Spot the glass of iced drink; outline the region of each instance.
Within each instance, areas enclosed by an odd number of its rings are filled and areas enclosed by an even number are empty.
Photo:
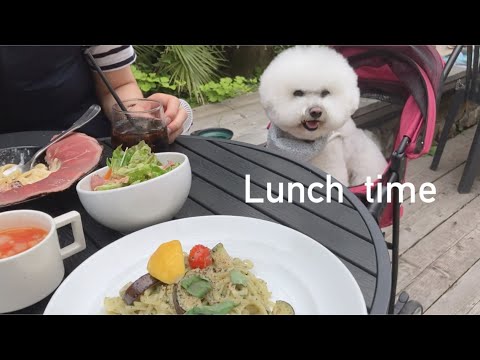
[[[153,152],[159,152],[168,151],[169,141],[163,106],[160,102],[148,99],[132,99],[123,101],[126,111],[122,110],[116,103],[113,107],[113,114],[111,136],[112,145],[116,148],[121,145],[124,150],[137,144],[143,140],[151,147]]]

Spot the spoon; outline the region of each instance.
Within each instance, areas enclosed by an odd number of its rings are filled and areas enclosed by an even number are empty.
[[[63,139],[68,136],[74,131],[82,127],[89,122],[100,112],[101,108],[99,105],[94,104],[68,129],[64,131],[52,140],[45,146],[36,152],[28,162],[24,164],[19,164],[8,169],[3,172],[3,176],[8,176],[14,172],[18,170],[23,173],[32,169],[33,168],[38,157],[52,145]]]

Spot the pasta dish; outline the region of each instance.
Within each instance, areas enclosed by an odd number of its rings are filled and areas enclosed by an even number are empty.
[[[30,170],[23,173],[19,171],[15,171],[11,174],[7,176],[2,175],[4,171],[16,166],[15,164],[8,164],[0,167],[0,192],[4,192],[13,189],[37,182],[44,179],[59,168],[59,162],[56,158],[49,169],[45,164],[40,163],[36,165]]]
[[[231,257],[221,243],[210,249],[201,245],[196,245],[188,255],[177,251],[182,248],[177,239],[169,243],[163,244],[151,258],[148,265],[149,273],[141,277],[135,282],[126,284],[120,291],[117,297],[107,297],[104,301],[105,310],[109,314],[140,315],[170,314],[215,315],[233,314],[242,315],[273,315],[278,314],[293,315],[294,311],[291,305],[283,301],[273,302],[266,282],[252,274],[253,262]],[[175,258],[182,262],[175,265]]]

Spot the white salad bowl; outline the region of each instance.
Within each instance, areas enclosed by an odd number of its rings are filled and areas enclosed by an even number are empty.
[[[155,153],[161,163],[165,165],[168,161],[179,162],[179,166],[169,172],[155,178],[137,184],[115,189],[94,192],[91,188],[91,178],[96,175],[104,176],[109,167],[100,169],[86,176],[77,184],[76,188],[80,201],[90,216],[103,225],[123,233],[127,233],[172,219],[184,205],[190,191],[191,183],[191,169],[188,157],[183,154],[174,152]]]

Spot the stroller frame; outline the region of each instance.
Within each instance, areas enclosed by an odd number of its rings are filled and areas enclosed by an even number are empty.
[[[389,314],[405,314],[423,312],[423,308],[417,301],[409,300],[409,296],[406,292],[402,292],[399,296],[399,301],[395,303],[398,274],[399,253],[400,231],[400,210],[401,204],[399,200],[399,187],[392,187],[392,202],[393,206],[392,227],[392,243],[387,243],[387,247],[392,250],[392,270],[391,289],[389,309]],[[401,182],[405,174],[406,166],[406,160],[405,151],[410,142],[409,137],[404,136],[398,148],[392,152],[387,183],[393,184]],[[367,209],[378,222],[386,206],[387,186],[382,186],[382,196],[383,202],[373,202]],[[377,198],[375,193],[373,199]]]
[[[400,293],[398,297],[398,302],[395,303],[398,274],[399,250],[399,246],[400,238],[399,234],[400,220],[400,212],[399,191],[398,187],[392,187],[392,194],[393,211],[392,238],[392,242],[386,244],[392,251],[392,285],[389,312],[393,314],[409,314],[422,313],[423,311],[421,304],[413,300],[409,300],[409,295],[405,292]],[[448,115],[446,124],[442,132],[438,147],[431,166],[432,170],[436,170],[444,148],[450,128],[456,116],[461,99],[466,99],[467,89],[463,86],[456,86],[457,94],[453,101],[453,105]],[[406,166],[406,161],[405,150],[411,140],[406,135],[399,146],[392,152],[391,159],[391,173],[387,183],[395,183],[401,181],[405,174]],[[442,72],[441,79],[436,99],[436,105],[438,110],[443,93],[443,89],[445,82],[449,75],[451,70],[463,47],[462,45],[457,45],[446,63]],[[369,211],[375,219],[379,219],[385,207],[386,203],[374,203],[369,206]],[[473,78],[473,83],[477,75],[474,68],[473,74],[467,75],[467,86],[470,88],[475,85],[468,84],[469,77]],[[468,47],[470,62],[472,55],[472,46]],[[464,171],[459,189],[460,190],[467,170]],[[478,63],[478,48],[477,46],[475,57]],[[383,189],[382,199],[386,194],[386,190]]]
[[[435,70],[431,69],[431,73],[426,74],[424,69],[413,60],[412,53],[407,52],[411,50],[415,53],[416,49],[408,49],[400,52],[384,50],[379,47],[359,46],[349,51],[349,47],[333,46],[338,50],[344,49],[348,56],[346,56],[356,70],[365,67],[373,66],[369,63],[361,63],[365,59],[378,57],[387,59],[385,63],[397,75],[388,59],[396,59],[406,65],[413,65],[422,79],[425,93],[428,97],[423,105],[426,109],[418,102],[418,93],[414,94],[410,84],[403,83],[410,91],[406,94],[408,99],[413,98],[423,116],[419,130],[414,132],[401,131],[401,122],[396,138],[396,142],[390,157],[388,166],[381,180],[383,184],[381,202],[375,201],[366,205],[369,211],[379,225],[387,225],[381,217],[387,215],[385,211],[388,205],[391,211],[392,237],[391,243],[387,242],[387,246],[392,252],[391,265],[392,269],[390,302],[388,312],[390,314],[420,314],[424,312],[420,303],[409,299],[409,295],[405,292],[400,293],[396,302],[397,281],[398,277],[401,208],[399,187],[391,186],[392,204],[387,204],[387,194],[388,190],[386,184],[402,183],[406,172],[407,158],[413,159],[425,153],[430,147],[433,136],[431,128],[438,106],[441,93],[441,88],[452,66],[448,63],[446,67],[439,54],[429,49],[431,56],[436,58]],[[368,80],[375,82],[377,78],[369,76],[367,71],[365,87],[366,93],[373,92],[373,96],[389,95],[387,87],[383,92],[381,87],[375,90],[375,83],[371,91]],[[352,189],[361,198],[361,189]],[[403,91],[399,89],[392,92],[392,96],[401,95],[395,91]],[[373,193],[373,198],[378,199],[377,189]],[[417,152],[418,144],[422,145],[422,149]],[[383,81],[388,84],[388,74]],[[425,82],[427,78],[431,81],[427,86]],[[431,90],[436,96],[428,95]],[[410,145],[416,147],[413,153]],[[421,51],[415,54],[422,56]],[[397,81],[405,81],[398,77]],[[403,108],[405,109],[407,102],[405,102]],[[440,61],[443,69],[439,67]],[[404,117],[402,112],[401,121]],[[404,134],[401,139],[398,137]],[[440,68],[442,73],[440,78]],[[421,140],[421,136],[426,136]]]

